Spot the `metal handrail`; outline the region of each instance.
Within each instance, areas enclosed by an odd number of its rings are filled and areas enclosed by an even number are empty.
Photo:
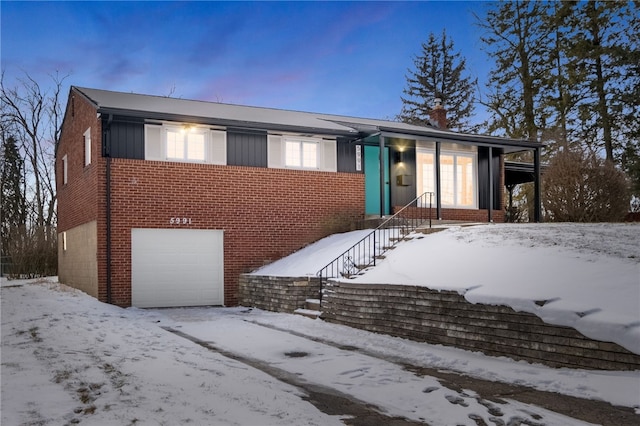
[[[320,280],[320,301],[322,301],[325,285],[328,279],[339,276],[348,278],[361,273],[365,268],[376,265],[377,260],[383,258],[383,254],[393,248],[409,234],[419,227],[428,219],[430,229],[432,224],[432,208],[433,192],[426,192],[414,199],[360,240],[316,273]]]

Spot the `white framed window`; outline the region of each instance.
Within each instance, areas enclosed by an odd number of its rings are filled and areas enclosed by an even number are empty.
[[[145,160],[162,161],[200,162],[211,164],[226,164],[226,134],[224,130],[211,129],[203,127],[195,127],[187,125],[182,126],[173,124],[145,124]]]
[[[328,139],[291,135],[283,135],[269,134],[267,140],[267,163],[269,168],[287,168],[314,171],[337,172],[337,143],[335,139]]]
[[[443,151],[440,156],[440,194],[436,194],[435,181],[435,150],[417,148],[417,187],[418,193],[431,192],[435,194],[434,202],[440,197],[442,207],[465,208],[477,208],[477,154],[473,152]]]
[[[285,167],[292,168],[315,169],[319,169],[319,142],[316,140],[309,140],[291,139],[285,138]]]
[[[84,133],[83,137],[84,141],[84,165],[85,167],[91,164],[91,128],[88,128]]]
[[[62,159],[62,170],[63,184],[67,184],[68,182],[68,159],[67,155],[64,155]]]
[[[207,133],[205,129],[189,128],[167,127],[164,132],[165,140],[165,156],[167,160],[187,161],[200,162],[204,162],[206,158],[206,141]]]

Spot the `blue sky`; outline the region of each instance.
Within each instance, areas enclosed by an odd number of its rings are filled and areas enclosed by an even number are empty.
[[[444,28],[467,60],[470,73],[484,81],[490,65],[480,47],[480,32],[472,12],[482,15],[486,3],[457,1],[391,2],[24,2],[1,1],[1,60],[7,86],[25,71],[43,84],[48,84],[47,75],[57,71],[62,75],[71,74],[64,83],[85,87],[259,106],[377,118],[392,118],[400,112],[406,72],[430,32],[439,34]]]

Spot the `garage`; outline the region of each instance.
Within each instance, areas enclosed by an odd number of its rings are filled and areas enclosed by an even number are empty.
[[[164,229],[132,229],[131,238],[131,280],[132,306],[141,307],[164,307],[222,305],[223,301],[223,230]]]

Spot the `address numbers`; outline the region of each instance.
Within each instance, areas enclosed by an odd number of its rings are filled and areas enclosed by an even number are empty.
[[[171,217],[168,222],[172,225],[188,225],[192,223],[192,219],[191,218],[183,217]]]

